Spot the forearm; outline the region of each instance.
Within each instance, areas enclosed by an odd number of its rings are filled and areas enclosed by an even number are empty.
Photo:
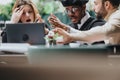
[[[69,26],[69,32],[72,33],[78,33],[80,31]]]
[[[97,41],[101,41],[105,39],[106,38],[106,34],[104,29],[102,32],[100,27],[98,27],[87,31],[80,31],[76,33],[71,33],[70,35],[73,41],[82,41],[91,43]]]
[[[61,27],[65,30],[71,33],[76,33],[80,31],[76,29],[75,29],[68,25],[61,23]]]

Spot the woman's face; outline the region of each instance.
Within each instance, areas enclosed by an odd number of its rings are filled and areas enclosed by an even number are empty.
[[[24,9],[22,14],[20,20],[22,23],[30,23],[34,22],[35,18],[34,20],[35,17],[35,14],[33,8],[29,5],[24,5],[24,8],[22,9]]]

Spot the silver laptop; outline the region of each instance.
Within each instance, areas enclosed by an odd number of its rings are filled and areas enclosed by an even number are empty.
[[[44,45],[45,43],[44,35],[45,37],[44,23],[19,23],[15,24],[6,24],[6,28],[7,38],[8,43],[29,43],[35,45],[40,44]]]

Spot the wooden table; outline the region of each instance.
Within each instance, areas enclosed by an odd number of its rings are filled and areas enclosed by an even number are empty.
[[[57,51],[57,49],[55,49],[55,53],[53,53],[54,51],[54,49],[50,50],[48,47],[47,49],[41,48],[37,48],[34,53],[34,51],[33,50],[32,54],[36,54],[39,55],[35,52],[39,52],[38,50],[45,52],[45,55],[41,55],[41,56],[41,57],[46,55],[49,54],[49,55],[52,54],[53,56],[53,59],[56,65],[52,65],[51,63],[52,59],[52,56],[49,56],[49,58],[47,61],[50,59],[50,62],[43,61],[46,60],[40,61],[44,63],[40,64],[30,64],[26,55],[24,54],[3,54],[3,52],[0,56],[0,80],[120,80],[120,55],[109,55],[104,57],[100,57],[100,59],[97,55],[95,60],[95,57],[84,58],[84,57],[79,55],[75,56],[73,56],[69,54],[69,57],[66,56],[68,55],[62,56],[59,57],[60,53],[60,51],[63,52],[65,51],[67,55],[67,51],[68,52],[72,52],[69,50],[61,50]],[[57,52],[59,52],[58,55],[59,56],[53,55]],[[79,50],[76,49],[75,53],[76,51],[78,55]],[[40,60],[42,59],[37,59]],[[67,57],[67,59],[65,58]],[[83,51],[84,53],[84,50]],[[105,58],[106,57],[108,58]]]

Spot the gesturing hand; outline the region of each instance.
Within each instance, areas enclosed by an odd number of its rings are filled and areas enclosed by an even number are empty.
[[[11,22],[14,23],[18,23],[18,22],[20,19],[23,13],[24,7],[25,6],[20,6],[19,8],[15,8],[15,10],[14,10],[11,18]]]
[[[55,30],[54,28],[54,32],[59,34],[59,35],[63,36],[63,42],[64,44],[72,42],[72,39],[70,33],[69,33],[64,30],[60,28],[56,28]]]
[[[45,21],[41,18],[40,14],[37,14],[36,17],[37,17],[35,21],[35,22],[40,23],[44,23]]]
[[[66,25],[59,20],[55,15],[51,14],[48,18],[49,23],[52,24],[52,25],[55,29],[56,27],[61,28],[65,30],[67,30],[67,29]]]

